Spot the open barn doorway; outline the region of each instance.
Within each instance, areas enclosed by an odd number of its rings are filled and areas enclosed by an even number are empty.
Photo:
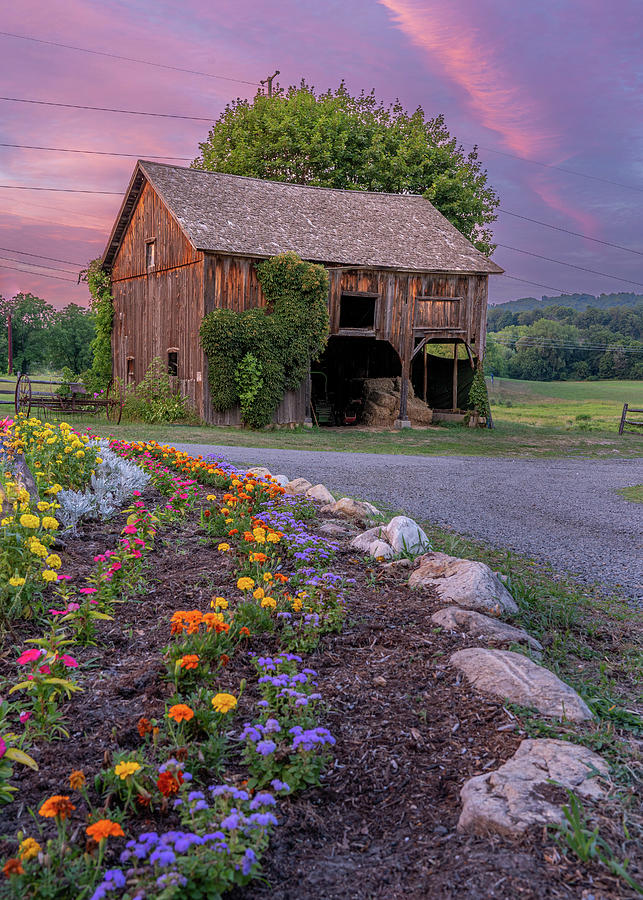
[[[398,355],[390,343],[372,338],[339,335],[330,337],[322,358],[311,369],[311,395],[314,420],[320,425],[330,425],[334,426],[364,424],[365,383],[375,379],[399,380],[401,373],[401,363]]]

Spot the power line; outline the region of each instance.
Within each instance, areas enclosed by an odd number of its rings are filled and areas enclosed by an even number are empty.
[[[63,269],[59,267],[55,267],[44,264],[36,263],[31,263],[26,260],[17,259],[12,257],[0,257],[0,259],[15,262],[19,262],[24,265],[41,268],[50,269],[50,270],[63,272],[67,274],[73,274],[67,269]]]
[[[591,241],[628,252],[641,256],[643,256],[643,252],[621,245],[595,238],[585,234],[575,232],[568,229],[538,220],[519,214],[510,211],[498,206],[498,211],[510,216],[521,219],[546,227]]]
[[[522,347],[541,349],[550,349],[573,350],[596,352],[604,352],[643,353],[643,348],[635,348],[619,346],[595,345],[588,345],[569,343],[557,343],[552,341],[524,338],[519,337],[514,339],[506,338],[497,338],[488,333],[487,338],[487,343],[494,343],[509,347],[513,346],[520,341]]]
[[[65,153],[70,153],[132,158],[141,159],[177,160],[182,161],[191,161],[190,157],[169,156],[145,154],[146,155],[128,153],[108,152],[104,151],[77,149],[49,147],[16,144],[10,143],[0,143],[0,147],[36,150],[41,151],[51,151]]]
[[[536,286],[543,287],[552,290],[556,290],[561,294],[573,296],[572,292],[567,291],[547,284],[539,283],[509,275],[505,272],[506,273],[502,273],[503,277],[529,284]]]
[[[89,54],[142,64],[154,67],[233,82],[259,86],[258,82],[250,81],[229,76],[211,73],[158,63],[152,61],[129,57],[112,53],[70,45],[49,40],[39,39],[29,36],[0,31],[0,35],[47,45],[59,47]]]
[[[56,258],[52,258],[41,254],[37,254],[25,251],[18,250],[14,248],[8,248],[0,247],[0,251],[16,253],[37,258],[43,258],[50,261],[60,262],[81,268],[86,265],[75,262]]]
[[[643,192],[643,188],[592,175],[552,164],[533,160],[495,149],[486,147],[467,141],[461,141],[462,144],[510,158],[542,167],[549,168],[579,177],[608,184],[635,191]]]
[[[0,97],[0,101],[26,103],[31,104],[65,108],[87,110],[153,117],[208,122],[212,122],[213,116],[204,117],[181,115],[129,110],[118,108],[107,108],[58,102],[37,100],[22,98]]]
[[[39,186],[7,185],[0,183],[0,189],[20,190],[29,191],[43,191],[69,193],[92,194],[113,195],[122,196],[124,192],[97,190],[60,188]]]
[[[62,276],[48,275],[43,273],[31,272],[24,269],[20,269],[15,267],[2,264],[0,265],[0,269],[5,269],[17,271],[26,274],[34,275],[39,277],[65,281],[73,284],[77,284],[77,281],[74,279],[69,279],[61,277]]]
[[[538,254],[522,249],[498,243],[497,246],[534,257],[543,260],[556,263],[593,274],[615,279],[620,280],[626,283],[643,287],[643,283],[641,283],[615,275],[602,272],[585,267],[573,264]]]

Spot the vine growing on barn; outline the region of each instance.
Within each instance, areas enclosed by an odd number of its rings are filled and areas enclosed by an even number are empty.
[[[265,308],[256,308],[239,312],[223,309],[214,310],[204,317],[200,331],[201,342],[208,360],[211,401],[217,411],[226,411],[241,402],[243,423],[256,429],[269,424],[286,391],[298,389],[307,374],[309,360],[315,361],[324,349],[328,336],[329,322],[327,305],[328,275],[322,266],[302,261],[297,254],[290,252],[270,258],[257,266],[257,273],[267,304]]]
[[[96,335],[91,345],[92,355],[92,365],[87,378],[90,382],[89,388],[96,390],[107,387],[112,378],[112,351],[111,344],[113,317],[113,298],[111,293],[109,273],[104,270],[100,259],[95,259],[90,264],[86,273],[86,278],[90,294],[90,307],[96,315]]]

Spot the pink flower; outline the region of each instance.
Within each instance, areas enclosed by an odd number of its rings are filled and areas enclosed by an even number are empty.
[[[46,664],[39,667],[39,672],[44,675],[49,675],[51,674],[51,670],[49,666],[49,665]]]
[[[84,594],[92,594],[97,592],[97,589],[93,587],[86,587],[80,589],[79,593]]]
[[[104,562],[105,560],[105,556],[103,555],[98,555],[93,558],[94,563],[95,562]]]
[[[76,659],[69,655],[65,654],[60,657],[60,659],[66,667],[73,668],[78,667],[78,663]]]
[[[76,611],[80,608],[80,604],[74,602],[70,602],[67,607],[67,611],[70,612]],[[95,601],[91,601],[89,602],[93,602]]]
[[[62,615],[66,614],[67,610],[61,610],[49,609],[49,613],[55,616],[58,615]]]
[[[138,550],[134,550],[136,551],[132,551],[132,556],[137,559],[141,558],[142,555],[140,551]]]
[[[132,524],[133,525],[128,525],[123,529],[123,533],[128,534],[136,534],[137,530],[136,526]]]
[[[122,567],[121,563],[117,561],[111,566],[110,571],[113,573],[120,570]]]
[[[134,504],[135,507],[140,508],[144,508],[145,504],[141,501],[136,501]]]
[[[132,492],[134,497],[135,495],[136,497],[141,496],[141,492],[137,490],[135,490]]]
[[[71,580],[71,576],[69,575],[58,573],[57,578],[58,581],[69,581]]]
[[[7,748],[6,742],[5,742],[3,738],[0,737],[0,759],[5,755]]]
[[[36,661],[45,651],[35,648],[31,648],[26,650],[18,657],[17,662],[18,664],[22,665],[30,663]]]
[[[143,539],[137,538],[135,539],[134,540],[134,544],[141,546],[145,546],[145,542]]]
[[[22,724],[26,723],[31,717],[32,713],[28,711],[24,711],[19,714],[19,719],[21,723]]]

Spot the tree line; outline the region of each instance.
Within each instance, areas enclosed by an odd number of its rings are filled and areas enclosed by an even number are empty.
[[[44,300],[29,293],[19,293],[11,299],[0,296],[0,367],[3,372],[8,372],[8,318],[11,314],[12,327],[13,371],[34,374],[48,370],[59,371],[66,367],[76,375],[88,369],[92,366],[92,342],[95,336],[95,313],[72,302],[59,311]]]
[[[504,304],[489,308],[488,313],[488,332],[485,370],[499,376],[530,380],[553,380],[602,378],[643,379],[643,297],[637,304],[600,308],[588,306],[576,309],[562,305],[552,305],[517,311]]]

